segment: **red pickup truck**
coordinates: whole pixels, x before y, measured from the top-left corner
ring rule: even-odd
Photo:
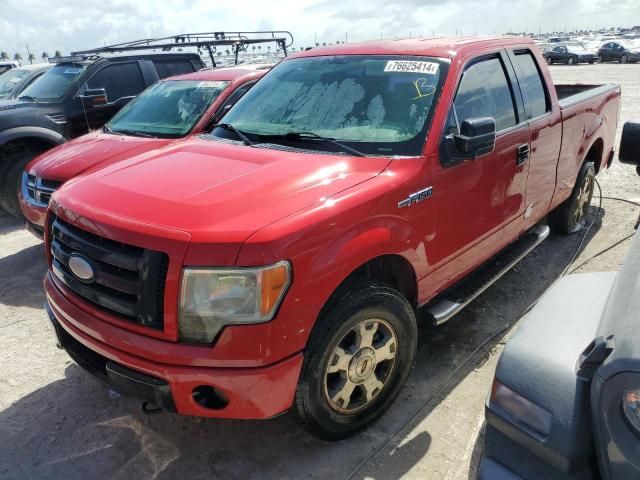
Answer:
[[[54,194],[47,217],[46,244],[50,268],[44,281],[49,315],[59,343],[77,363],[117,391],[141,399],[146,409],[212,417],[255,419],[273,417],[293,406],[312,433],[329,440],[344,437],[371,423],[389,407],[408,376],[416,349],[416,312],[436,323],[444,323],[549,234],[544,218],[565,234],[583,228],[596,174],[612,162],[620,93],[618,85],[554,86],[541,53],[528,38],[435,38],[372,42],[313,49],[285,59],[262,78],[210,134],[137,156],[71,181]],[[499,253],[507,258],[500,269],[488,260]]]
[[[51,194],[66,181],[81,174],[92,171],[142,153],[164,147],[177,141],[210,129],[228,110],[269,69],[268,65],[249,65],[249,66],[199,71],[159,81],[139,95],[124,108],[104,127],[46,152],[33,160],[26,166],[19,195],[20,206],[30,231],[39,237],[43,237],[46,210]]]

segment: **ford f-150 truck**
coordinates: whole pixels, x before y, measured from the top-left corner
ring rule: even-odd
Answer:
[[[611,164],[621,89],[614,85],[554,86],[541,53],[528,38],[473,38],[379,41],[314,49],[289,57],[272,69],[236,104],[212,133],[131,158],[70,181],[53,195],[47,216],[46,245],[50,268],[44,280],[49,315],[59,343],[77,363],[117,391],[141,399],[145,408],[200,416],[253,419],[269,418],[294,407],[304,423],[314,434],[327,439],[342,438],[370,424],[390,406],[410,372],[417,344],[416,311],[438,325],[450,318],[548,235],[547,214],[552,225],[566,234],[583,228],[596,174]],[[501,251],[508,262],[488,262]]]
[[[139,95],[102,128],[57,147],[32,160],[26,167],[22,177],[22,187],[19,196],[21,210],[26,219],[29,230],[37,236],[43,237],[46,210],[51,194],[66,181],[81,174],[112,164],[129,157],[166,146],[178,140],[201,133],[220,121],[233,104],[267,71],[269,65],[252,65],[248,66],[205,70],[161,80]]]

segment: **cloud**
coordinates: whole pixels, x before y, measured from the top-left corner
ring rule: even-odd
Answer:
[[[282,0],[274,2],[251,0],[237,0],[233,2],[212,2],[208,0],[106,0],[62,0],[55,2],[40,0],[2,0],[0,12],[0,50],[26,55],[26,43],[38,58],[43,50],[51,53],[57,49],[65,53],[118,42],[198,31],[285,29],[293,31],[298,47],[312,46],[314,42],[357,41],[383,36],[387,38],[437,34],[483,34],[502,33],[512,29],[516,31],[550,31],[554,29],[640,24],[640,13],[635,0],[545,0],[534,2],[523,0],[394,0]]]

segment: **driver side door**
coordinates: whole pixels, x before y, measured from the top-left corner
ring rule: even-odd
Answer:
[[[76,112],[71,116],[76,136],[101,127],[113,117],[122,107],[143,90],[146,86],[139,61],[107,64],[95,72],[81,88],[75,99],[75,106]],[[86,91],[98,91],[103,89],[106,95],[106,103],[92,104],[91,99],[83,98]]]
[[[437,210],[436,241],[430,260],[436,264],[436,284],[448,284],[492,255],[517,236],[524,211],[529,158],[529,126],[521,117],[521,99],[513,70],[503,52],[472,59],[466,66],[459,82],[443,140],[440,157],[440,171],[433,183],[433,207]],[[451,154],[451,136],[459,132],[463,121],[480,117],[490,117],[496,120],[496,139],[493,151],[469,160],[455,160],[455,153]]]

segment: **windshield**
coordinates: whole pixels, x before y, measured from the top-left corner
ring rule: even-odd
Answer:
[[[53,101],[62,98],[71,86],[76,83],[77,79],[86,67],[80,64],[59,64],[49,69],[34,83],[28,87],[22,92],[21,96],[32,97],[38,101]]]
[[[18,83],[30,73],[26,70],[14,69],[1,74],[0,75],[0,99],[7,99],[11,98],[15,90]]]
[[[115,133],[121,132],[126,133],[137,132],[143,134],[158,136],[178,137],[186,135],[200,118],[205,111],[228,85],[229,81],[168,80],[156,83],[123,108],[107,125],[108,129]]]
[[[290,142],[292,137],[284,138],[287,133],[309,132],[336,140],[366,154],[414,156],[420,155],[437,98],[446,73],[447,63],[427,57],[373,56],[349,55],[342,56],[302,58],[283,61],[262,79],[237,103],[225,117],[225,123],[232,125],[257,143]],[[217,128],[212,132],[213,136],[238,139],[227,129]],[[326,142],[307,140],[304,144],[312,144],[315,149],[336,149]],[[297,146],[301,140],[293,140],[292,146]]]

